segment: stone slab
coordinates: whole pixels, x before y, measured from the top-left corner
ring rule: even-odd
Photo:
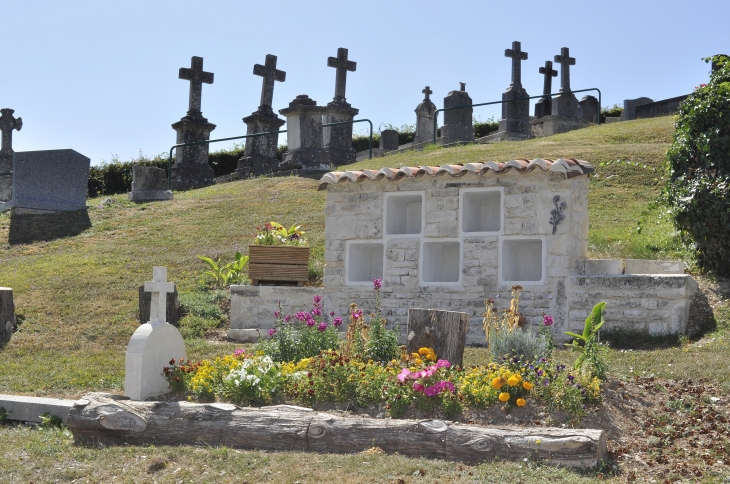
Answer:
[[[582,267],[579,267],[579,272],[584,275],[618,275],[623,273],[623,264],[621,260],[598,259],[596,260],[586,260],[582,261]]]
[[[74,400],[60,399],[40,397],[7,395],[0,394],[0,408],[4,408],[8,413],[7,417],[9,420],[38,423],[42,422],[40,415],[47,412],[51,415],[61,418],[65,425],[68,413],[71,409],[76,401]]]
[[[146,202],[151,201],[172,200],[174,197],[172,191],[168,190],[148,190],[146,191],[133,191],[128,193],[128,200],[134,202]]]
[[[636,119],[635,110],[637,106],[655,102],[651,98],[645,97],[641,97],[634,99],[627,99],[623,101],[624,106],[624,110],[620,117],[622,121],[628,120],[632,120]]]
[[[524,140],[532,138],[522,133],[505,131],[499,131],[480,138],[475,139],[474,143],[484,144],[488,144],[501,142],[506,141],[519,141]]]
[[[553,135],[587,127],[592,123],[581,119],[554,115],[539,118],[532,122],[532,135],[536,137],[552,136]]]
[[[85,209],[87,196],[90,159],[83,155],[71,149],[16,152],[14,160],[14,170],[13,205],[18,208],[35,209],[53,211],[76,211]]]
[[[684,274],[685,268],[685,263],[681,261],[640,260],[628,259],[625,262],[625,274]]]
[[[258,342],[262,335],[260,330],[256,329],[230,329],[227,333],[227,337],[231,340],[235,342],[244,343],[254,343]]]
[[[263,329],[267,331],[274,326],[276,320],[274,313],[281,304],[283,314],[294,314],[300,311],[311,311],[313,298],[316,294],[323,295],[325,288],[316,288],[289,286],[261,286],[231,285],[230,290],[231,301],[230,318],[232,330],[254,330]],[[238,337],[253,337],[253,333],[233,333]],[[341,310],[347,308],[335,308]]]
[[[653,117],[669,115],[678,113],[680,104],[690,95],[683,95],[675,97],[636,106],[635,111],[635,115],[636,119],[651,118]]]

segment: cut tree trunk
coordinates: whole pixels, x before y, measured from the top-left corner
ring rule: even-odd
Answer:
[[[427,457],[473,463],[496,459],[517,460],[527,458],[570,467],[596,467],[606,456],[606,435],[602,430],[586,429],[484,427],[473,425],[450,424],[440,420],[398,420],[343,416],[317,412],[310,409],[285,405],[259,408],[240,408],[230,404],[200,404],[185,402],[150,402],[132,401],[118,395],[92,393],[77,402],[69,413],[67,423],[77,443],[88,445],[199,445],[282,451],[309,451],[339,453],[357,453],[375,446],[386,452],[416,457]]]
[[[9,340],[12,334],[17,328],[17,324],[12,288],[0,287],[0,342]]]
[[[439,359],[447,360],[454,365],[462,366],[466,334],[468,328],[469,314],[461,312],[411,308],[408,312],[407,332],[408,336],[407,349],[409,353],[414,352],[423,347],[432,348]]]
[[[179,319],[179,313],[180,303],[176,286],[174,286],[174,292],[166,294],[166,322],[177,326]],[[144,292],[144,284],[139,287],[139,318],[140,324],[147,323],[150,319],[150,313],[152,292]]]

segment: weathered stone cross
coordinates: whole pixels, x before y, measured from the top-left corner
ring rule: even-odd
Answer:
[[[561,48],[561,54],[554,56],[554,62],[561,64],[561,84],[560,91],[562,92],[571,90],[570,85],[570,77],[569,66],[575,65],[576,61],[575,58],[571,58],[569,55],[569,48],[565,47]]]
[[[517,87],[521,87],[521,60],[528,60],[528,53],[521,51],[521,43],[517,41],[513,41],[511,49],[505,49],[505,56],[512,58],[511,86]]]
[[[547,96],[551,93],[552,87],[552,77],[556,77],[558,73],[552,69],[553,63],[550,61],[546,61],[544,67],[539,67],[539,73],[544,75],[544,83],[543,96]]]
[[[428,85],[422,91],[425,95],[425,99],[423,99],[427,101],[430,100],[430,94],[434,93],[433,92]]]
[[[152,292],[150,311],[150,322],[166,322],[167,293],[174,293],[174,284],[166,281],[167,277],[167,267],[153,266],[153,281],[145,282],[144,287],[145,292]]]
[[[258,64],[254,65],[253,74],[263,77],[261,97],[259,111],[269,114],[273,114],[272,106],[274,86],[275,81],[284,82],[286,78],[286,72],[276,69],[277,59],[276,55],[266,55],[265,65]]]
[[[0,149],[0,154],[5,154],[12,153],[12,130],[21,130],[22,126],[22,118],[16,118],[13,116],[14,110],[12,109],[4,108],[0,110],[1,115],[0,118],[0,131],[2,131],[2,139]]]
[[[348,49],[344,48],[338,48],[338,52],[337,57],[328,57],[328,67],[336,68],[336,81],[334,101],[345,101],[346,83],[347,71],[353,72],[356,71],[356,62],[350,61],[348,59]]]
[[[188,114],[195,117],[202,116],[201,107],[202,83],[212,84],[214,81],[214,73],[203,71],[203,57],[192,56],[191,61],[191,68],[179,68],[179,79],[190,81],[189,100],[189,107]]]

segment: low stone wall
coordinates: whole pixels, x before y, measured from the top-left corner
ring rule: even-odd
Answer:
[[[575,276],[568,278],[567,290],[569,326],[573,331],[582,329],[585,321],[594,305],[604,300],[607,304],[604,315],[606,322],[604,328],[609,329],[617,327],[647,332],[651,334],[681,334],[686,332],[691,300],[698,289],[698,283],[689,275],[678,274],[676,275],[623,275]]]
[[[649,118],[674,114],[678,112],[680,104],[689,96],[687,95],[686,95],[676,97],[645,104],[636,107],[635,112],[636,119]]]

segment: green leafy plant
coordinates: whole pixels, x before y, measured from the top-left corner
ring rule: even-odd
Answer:
[[[51,415],[49,412],[45,412],[39,416],[41,419],[41,427],[48,428],[62,428],[63,424],[62,418],[55,415]]]
[[[257,232],[254,240],[254,244],[259,245],[278,245],[305,246],[308,242],[302,237],[305,234],[300,225],[292,225],[289,229],[278,223],[272,221],[256,228]]]
[[[549,343],[543,335],[535,333],[531,331],[517,330],[513,331],[501,331],[492,336],[489,347],[493,360],[505,359],[507,360],[516,358],[522,361],[536,361],[550,356],[550,348]]]
[[[581,353],[575,363],[575,369],[583,369],[586,365],[591,374],[602,380],[606,380],[607,368],[607,363],[600,353],[609,349],[605,346],[600,344],[599,337],[599,331],[605,321],[604,316],[605,302],[601,302],[595,305],[585,322],[582,334],[570,332],[565,332],[565,334],[574,338],[572,342],[565,345],[573,351]]]
[[[238,250],[235,255],[235,260],[225,265],[221,264],[220,258],[215,261],[208,257],[198,255],[198,258],[208,265],[209,270],[205,271],[203,275],[210,278],[214,287],[222,288],[242,282],[242,272],[249,260],[249,255],[243,256]]]
[[[8,421],[8,413],[6,409],[4,407],[0,407],[0,426]]]
[[[398,342],[398,331],[394,329],[390,330],[386,329],[386,320],[382,317],[380,309],[380,289],[382,286],[382,278],[373,280],[374,289],[376,294],[376,298],[375,313],[371,314],[369,324],[369,328],[366,346],[365,346],[367,357],[375,361],[389,361],[396,358],[400,355],[400,348]]]
[[[698,263],[703,269],[713,271],[720,276],[730,276],[730,189],[730,98],[730,59],[726,56],[716,56],[705,61],[713,61],[721,67],[711,74],[709,83],[697,87],[680,106],[679,116],[675,124],[674,141],[667,152],[668,178],[663,193],[663,198],[670,207],[670,216],[683,237],[694,245]]]

